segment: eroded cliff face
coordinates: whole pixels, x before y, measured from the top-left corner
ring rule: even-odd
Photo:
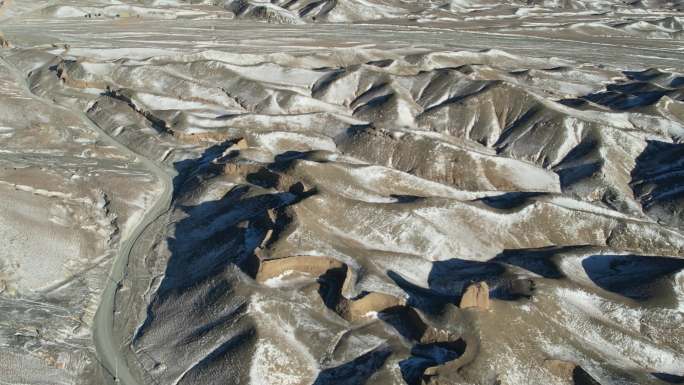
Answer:
[[[682,28],[677,2],[642,2],[628,5],[609,2],[362,2],[215,3],[155,2],[114,4],[96,1],[19,4],[3,2],[0,111],[1,213],[0,292],[0,373],[5,383],[99,383],[117,378],[127,384],[664,384],[684,380],[684,258],[682,163],[684,124],[684,77],[676,44]],[[260,17],[279,22],[309,23],[298,27],[248,21]],[[373,24],[328,24],[372,19],[383,19]]]

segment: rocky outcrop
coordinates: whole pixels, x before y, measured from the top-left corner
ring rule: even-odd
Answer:
[[[12,48],[12,44],[8,41],[2,33],[0,33],[0,48]]]
[[[459,307],[462,309],[472,308],[476,308],[479,310],[488,310],[490,306],[489,291],[489,285],[485,282],[480,282],[468,286],[462,296]]]

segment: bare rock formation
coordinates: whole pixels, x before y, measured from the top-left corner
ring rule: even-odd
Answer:
[[[488,310],[490,306],[489,287],[486,282],[478,282],[468,286],[462,295],[459,306],[461,309],[476,308],[479,310]]]

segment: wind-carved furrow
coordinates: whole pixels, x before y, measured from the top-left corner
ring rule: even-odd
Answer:
[[[130,97],[126,96],[125,91],[121,90],[113,90],[105,93],[105,97],[106,96],[119,100],[127,104],[129,107],[142,116],[151,123],[152,127],[158,130],[159,133],[165,133],[173,135],[173,131],[169,129],[167,123],[163,120],[155,116],[150,112],[142,109],[137,106]]]
[[[421,90],[420,95],[417,100],[424,108],[423,114],[429,114],[432,112],[445,107],[451,104],[458,103],[459,101],[478,94],[485,91],[490,87],[496,86],[499,82],[475,82],[464,90],[457,90],[460,91],[457,95],[453,95],[449,89],[435,89],[436,87],[440,87],[439,84],[449,84],[440,76],[435,76],[426,87]],[[425,100],[429,100],[436,97],[434,96],[440,97],[440,100],[427,104]]]
[[[333,69],[323,76],[316,81],[312,87],[312,96],[318,98],[320,93],[321,93],[330,85],[345,75],[347,71],[343,69]]]
[[[325,16],[328,12],[334,8],[336,4],[336,0],[323,0],[311,2],[303,7],[298,11],[299,17],[306,17],[313,13],[312,19],[318,17],[320,18]]]
[[[361,94],[350,104],[350,108],[354,109],[354,113],[361,112],[365,108],[371,108],[375,106],[380,106],[392,96],[391,87],[386,83],[372,85],[369,89]]]
[[[226,95],[232,99],[246,111],[250,111],[251,107],[247,104],[247,102],[239,97],[232,94],[227,90],[223,88],[222,89],[222,90]]]
[[[636,160],[636,166],[632,171],[630,185],[634,192],[635,196],[650,215],[665,223],[682,228],[682,211],[679,207],[684,191],[681,187],[681,181],[684,176],[681,159],[682,145],[677,143],[668,143],[656,141],[649,141],[643,152]]]
[[[198,381],[206,382],[209,381],[217,381],[204,373],[216,367],[216,361],[229,354],[240,354],[246,345],[249,345],[254,336],[254,332],[250,329],[240,334],[235,336],[222,343],[213,350],[206,356],[195,363],[184,372],[173,384],[177,384],[192,383]]]

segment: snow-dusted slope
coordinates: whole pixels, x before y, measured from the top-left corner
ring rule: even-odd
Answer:
[[[684,381],[684,235],[683,224],[684,53],[681,49],[682,16],[677,2],[493,1],[126,1],[82,0],[27,3],[5,0],[1,4],[0,90],[0,278],[0,384],[93,384],[105,381],[134,384],[666,384]]]

